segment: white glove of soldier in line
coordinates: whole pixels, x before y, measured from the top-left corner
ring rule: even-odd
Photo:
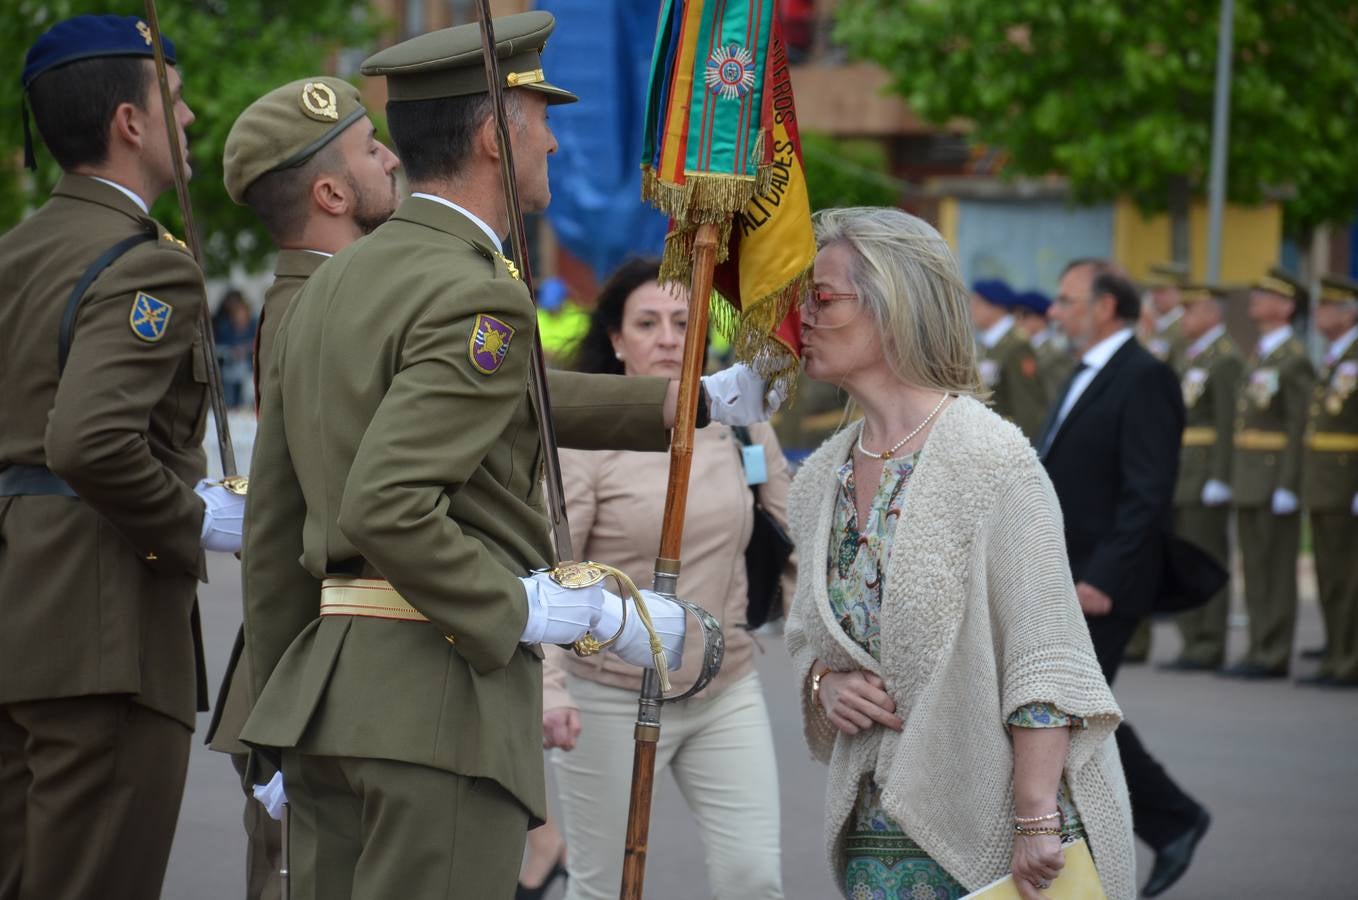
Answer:
[[[1351,503],[1351,514],[1354,516],[1358,516],[1358,493],[1355,493]]]
[[[520,640],[525,643],[571,644],[594,628],[600,617],[606,594],[601,582],[583,588],[570,588],[560,585],[544,572],[519,579],[524,585],[528,603],[528,617]]]
[[[218,483],[204,479],[199,481],[194,490],[205,506],[200,542],[204,549],[212,551],[235,553],[241,550],[243,518],[246,497],[242,495],[233,493]]]
[[[746,426],[766,421],[779,407],[784,398],[777,389],[768,389],[764,380],[751,367],[739,363],[700,379],[708,398],[710,420],[730,426]]]
[[[1229,503],[1234,496],[1230,486],[1221,481],[1214,479],[1210,479],[1204,484],[1201,494],[1201,501],[1204,506],[1215,507]]]
[[[264,805],[269,816],[276,821],[281,821],[283,806],[287,801],[281,772],[277,772],[266,785],[253,785],[252,792],[254,798]]]
[[[1290,515],[1298,511],[1299,505],[1296,495],[1289,490],[1278,488],[1272,493],[1271,504],[1271,511],[1276,516]]]
[[[686,612],[681,606],[668,598],[649,590],[641,590],[641,594],[651,618],[652,624],[665,650],[668,671],[676,671],[681,667],[686,629]],[[618,641],[609,647],[609,651],[628,663],[646,668],[655,668],[648,633],[635,609],[629,607],[623,632]],[[601,616],[594,631],[594,636],[601,641],[611,638],[622,624],[622,599],[605,591],[605,600]]]

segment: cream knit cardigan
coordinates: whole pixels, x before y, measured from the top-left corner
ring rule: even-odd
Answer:
[[[1087,729],[1073,730],[1065,772],[1106,892],[1111,900],[1136,897],[1131,812],[1113,732],[1122,716],[1098,665],[1071,579],[1058,500],[1033,450],[1020,431],[971,398],[953,400],[934,425],[910,483],[889,553],[880,622],[882,659],[878,662],[846,635],[831,613],[827,591],[831,523],[838,486],[836,470],[845,461],[862,425],[851,426],[828,440],[798,471],[789,495],[789,522],[801,564],[786,636],[803,696],[804,731],[814,757],[831,765],[826,798],[826,838],[835,879],[843,873],[842,836],[863,776],[871,774],[882,788],[885,808],[917,843],[970,891],[1009,873],[1012,853],[1012,748],[1005,725],[1008,715],[1027,703],[1046,702],[1087,721]],[[834,670],[869,669],[883,678],[905,724],[901,734],[878,727],[851,737],[838,732],[810,699],[808,672],[817,658]]]

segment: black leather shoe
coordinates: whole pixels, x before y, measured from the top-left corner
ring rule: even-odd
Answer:
[[[514,900],[539,900],[544,897],[555,881],[559,878],[564,879],[568,877],[567,870],[559,860],[547,875],[542,883],[535,887],[527,887],[520,882],[517,886]]]
[[[1219,664],[1208,663],[1199,660],[1184,658],[1180,658],[1168,663],[1162,664],[1158,667],[1161,671],[1182,672],[1192,672],[1213,671],[1219,668]]]
[[[1287,677],[1288,673],[1286,669],[1273,669],[1257,663],[1241,662],[1222,670],[1220,674],[1226,677],[1254,680],[1282,679]]]
[[[1298,686],[1317,687],[1329,687],[1333,685],[1334,679],[1330,676],[1326,674],[1317,674],[1298,678],[1295,682]]]
[[[1314,660],[1323,659],[1327,653],[1327,647],[1323,645],[1322,646],[1301,650],[1300,657],[1307,660]]]
[[[1142,892],[1145,897],[1154,897],[1164,892],[1182,876],[1191,862],[1196,847],[1208,829],[1212,819],[1205,809],[1200,809],[1196,821],[1180,836],[1172,841],[1156,853],[1151,874]]]

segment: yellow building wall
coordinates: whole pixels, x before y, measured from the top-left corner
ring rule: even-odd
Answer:
[[[1282,240],[1282,209],[1277,203],[1256,207],[1226,206],[1223,217],[1222,283],[1228,285],[1243,284],[1265,274],[1269,267],[1278,264]],[[1146,217],[1129,200],[1116,202],[1114,213],[1114,238],[1113,257],[1123,265],[1134,278],[1143,278],[1148,275],[1150,266],[1171,259],[1171,230],[1169,216],[1162,214]],[[1199,202],[1190,207],[1190,279],[1197,282],[1205,281],[1207,266],[1208,214],[1206,204]]]
[[[958,202],[955,197],[942,197],[938,205],[938,229],[940,234],[955,252],[958,246],[957,239],[957,234],[959,214]]]

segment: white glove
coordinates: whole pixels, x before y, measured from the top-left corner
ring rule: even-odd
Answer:
[[[277,772],[266,785],[253,785],[252,792],[254,798],[264,805],[270,817],[276,821],[281,821],[283,805],[288,802],[286,796],[281,772]]]
[[[1271,505],[1272,513],[1276,516],[1290,515],[1296,512],[1299,507],[1298,500],[1295,494],[1285,489],[1278,488],[1272,493]]]
[[[666,654],[668,670],[675,671],[681,667],[686,627],[686,611],[679,604],[650,590],[642,590],[641,594]],[[654,668],[654,658],[651,651],[648,634],[634,608],[628,609],[624,631],[616,643],[609,647],[610,651],[628,663],[646,668]],[[605,591],[605,599],[601,615],[593,635],[601,641],[611,638],[621,625],[623,599]]]
[[[1201,494],[1201,501],[1204,506],[1213,507],[1220,506],[1231,502],[1233,495],[1231,487],[1223,482],[1215,479],[1209,479],[1204,485]]]
[[[1353,516],[1358,516],[1358,493],[1355,494],[1351,503],[1351,512]]]
[[[527,643],[571,644],[593,629],[599,620],[606,593],[601,582],[584,588],[568,588],[559,584],[545,573],[537,573],[520,579],[524,585],[528,601],[528,618],[520,640]]]
[[[201,545],[205,550],[233,553],[241,550],[243,517],[246,499],[244,495],[232,493],[218,483],[203,479],[194,488],[196,494],[205,503],[205,509],[200,540]]]
[[[701,379],[701,383],[707,395],[711,420],[730,426],[746,426],[766,421],[779,407],[784,398],[778,390],[767,388],[764,379],[748,366],[738,363]]]

